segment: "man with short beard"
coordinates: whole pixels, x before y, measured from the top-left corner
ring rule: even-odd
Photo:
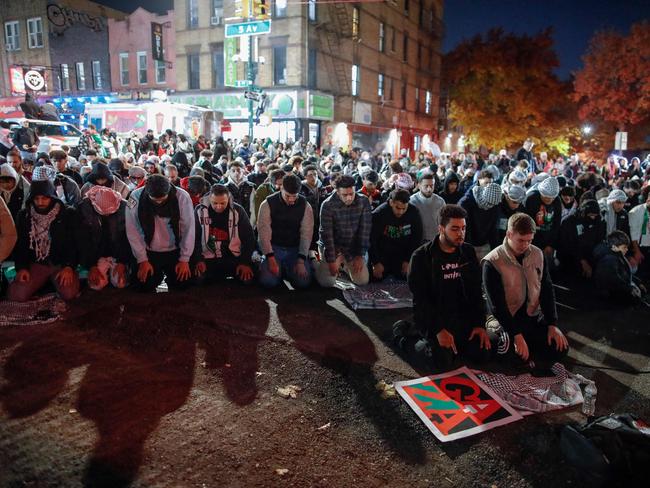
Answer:
[[[434,175],[429,171],[423,171],[418,177],[418,192],[410,197],[410,203],[418,209],[422,223],[422,237],[424,242],[433,240],[438,233],[439,215],[440,209],[445,205],[445,201],[439,196],[434,193]]]
[[[28,300],[50,280],[60,295],[66,301],[75,298],[79,291],[79,280],[75,270],[77,263],[77,254],[75,237],[77,233],[77,223],[74,209],[67,207],[57,196],[53,183],[47,180],[33,181],[25,208],[20,211],[16,225],[18,238],[14,256],[17,273],[16,278],[8,289],[8,300],[23,302]]]
[[[195,236],[195,222],[193,205],[189,194],[183,189],[174,187],[163,175],[154,174],[148,177],[143,188],[136,189],[131,195],[127,204],[126,219],[126,233],[138,265],[137,277],[143,291],[153,291],[162,281],[165,276],[169,289],[185,287],[191,275],[189,262],[194,250]]]
[[[459,205],[446,205],[440,210],[439,234],[434,240],[419,247],[411,257],[407,281],[413,296],[413,308],[415,331],[409,331],[410,324],[402,320],[394,325],[394,337],[400,347],[408,351],[413,348],[427,357],[439,371],[451,369],[460,355],[478,361],[489,358],[491,346],[485,327],[485,309],[481,289],[481,272],[474,248],[464,242],[467,212]]]

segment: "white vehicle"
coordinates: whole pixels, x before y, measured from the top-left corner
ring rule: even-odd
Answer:
[[[34,129],[40,140],[37,152],[41,152],[48,153],[52,150],[61,149],[61,145],[66,145],[71,148],[75,148],[79,145],[79,140],[82,134],[80,130],[68,123],[35,119],[15,118],[5,119],[11,126],[12,132],[19,128],[26,119],[29,123],[29,127]]]

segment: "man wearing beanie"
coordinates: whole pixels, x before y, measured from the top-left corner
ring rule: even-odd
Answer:
[[[575,199],[576,194],[575,187],[567,185],[560,190],[560,197],[562,208],[562,221],[569,216],[575,213],[578,207]]]
[[[70,300],[78,295],[79,289],[79,279],[74,270],[77,264],[77,252],[76,247],[77,223],[74,209],[65,206],[58,197],[53,183],[49,179],[32,181],[25,208],[19,212],[17,222],[17,242],[14,255],[17,277],[8,289],[8,300],[23,302],[28,300],[50,280],[63,300]]]
[[[467,220],[466,242],[474,246],[478,259],[482,259],[491,249],[490,243],[495,241],[494,235],[497,229],[498,207],[502,200],[502,188],[496,183],[489,183],[484,186],[476,185],[459,201],[459,205],[468,213]]]
[[[82,245],[79,250],[79,260],[81,265],[88,269],[88,284],[91,289],[99,291],[110,283],[117,288],[125,288],[128,283],[128,270],[133,260],[130,244],[127,238],[125,225],[126,203],[118,192],[104,186],[97,185],[90,187],[78,208],[80,224],[80,232]]]
[[[628,213],[625,209],[625,205],[627,201],[627,195],[623,190],[615,189],[604,199],[599,202],[601,207],[602,215],[607,227],[607,235],[611,234],[613,231],[618,230],[624,232],[629,238],[630,234],[630,230]]]
[[[548,177],[539,183],[536,189],[529,192],[524,204],[527,214],[532,217],[536,225],[536,230],[533,244],[542,250],[549,264],[553,263],[552,259],[556,248],[557,248],[562,215],[562,206],[559,196],[559,184],[555,177]]]
[[[541,250],[532,243],[536,227],[532,218],[524,213],[518,213],[510,217],[504,242],[488,254],[483,261],[483,287],[490,313],[497,321],[488,323],[488,334],[500,337],[497,353],[505,358],[518,356],[521,361],[527,362],[530,358],[534,359],[538,368],[546,369],[566,355],[568,351],[567,339],[557,326],[557,315],[553,285]]]
[[[508,219],[516,213],[524,212],[523,202],[526,196],[526,190],[521,186],[512,184],[503,187],[503,197],[501,202],[498,206],[497,229],[493,234],[493,238],[490,244],[492,249],[497,247],[502,244],[506,235]]]
[[[154,174],[147,178],[144,187],[134,191],[128,201],[126,213],[126,233],[138,265],[137,276],[143,291],[153,291],[166,276],[166,283],[170,289],[184,287],[191,276],[189,261],[194,250],[195,228],[195,221],[192,202],[188,193],[183,189],[174,187],[165,176]]]

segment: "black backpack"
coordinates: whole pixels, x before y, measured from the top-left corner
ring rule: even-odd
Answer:
[[[565,426],[561,432],[560,447],[567,461],[577,469],[581,477],[592,487],[625,485],[626,487],[647,486],[647,469],[650,464],[650,426],[633,414],[611,414],[593,420],[584,425]]]

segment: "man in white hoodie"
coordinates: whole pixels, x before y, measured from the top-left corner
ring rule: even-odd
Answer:
[[[439,214],[440,210],[445,204],[444,199],[434,193],[434,174],[428,171],[423,171],[418,177],[418,192],[410,197],[410,203],[418,208],[422,222],[422,227],[423,231],[422,236],[424,242],[432,241],[438,234]]]
[[[10,163],[0,164],[0,196],[8,208],[14,221],[17,219],[18,212],[25,206],[25,202],[30,190],[30,185],[26,179],[18,174]]]

